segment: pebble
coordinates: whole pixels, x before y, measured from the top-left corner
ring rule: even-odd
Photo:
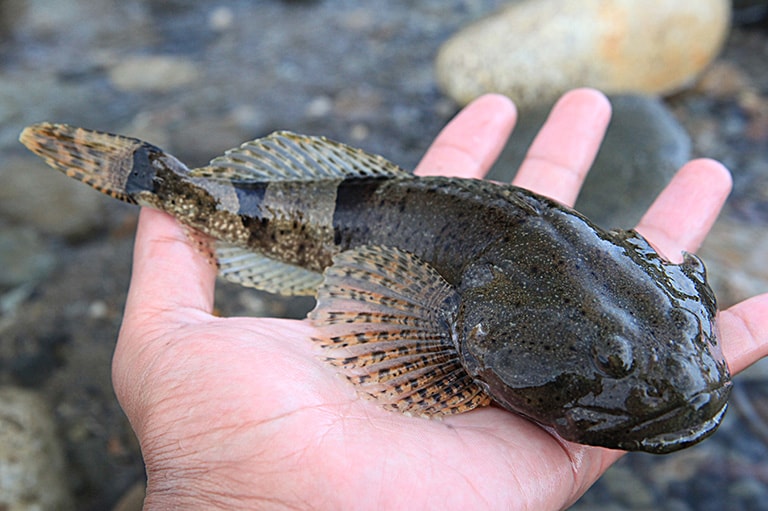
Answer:
[[[209,13],[208,20],[208,24],[211,29],[217,32],[224,32],[232,27],[235,20],[235,16],[233,11],[231,8],[223,6],[218,6]]]
[[[200,74],[197,67],[191,60],[180,57],[164,55],[137,55],[129,57],[115,65],[109,72],[109,77],[114,86],[118,89],[127,92],[166,92],[181,88],[192,83],[197,80]]]
[[[570,89],[581,86],[591,86],[612,94],[625,93],[667,94],[678,91],[690,84],[718,53],[728,33],[731,3],[727,0],[618,0],[611,2],[599,0],[523,0],[464,28],[443,45],[436,59],[436,75],[441,88],[458,103],[463,104],[486,92],[499,92],[507,95],[523,108],[553,99]]]
[[[663,103],[654,97],[629,95],[611,97],[613,112],[612,119],[599,153],[586,180],[575,208],[603,228],[630,228],[634,226],[655,197],[668,182],[679,167],[689,159],[691,148],[690,138]],[[489,174],[488,178],[500,181],[509,181],[513,178],[531,143],[550,111],[551,104],[521,113],[513,134],[499,159]]]
[[[333,101],[329,96],[321,95],[313,98],[308,102],[305,108],[305,116],[313,118],[321,118],[330,114],[333,109]]]
[[[59,441],[55,434],[55,428],[51,413],[43,399],[37,394],[28,390],[8,386],[0,388],[0,508],[4,511],[65,511],[73,509],[71,495],[66,484],[63,451]]]

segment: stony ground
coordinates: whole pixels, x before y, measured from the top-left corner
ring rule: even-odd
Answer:
[[[388,2],[387,9],[367,8],[351,0],[234,2],[107,0],[96,4],[82,0],[0,0],[0,384],[34,389],[48,401],[66,450],[67,482],[80,509],[109,509],[123,492],[144,476],[137,444],[111,390],[109,367],[127,287],[136,210],[103,197],[43,168],[15,142],[24,125],[44,119],[137,135],[164,147],[191,164],[200,164],[239,142],[279,129],[327,135],[384,155],[411,169],[431,140],[457,108],[435,88],[431,62],[439,45],[461,26],[499,7],[501,0]],[[736,25],[720,58],[696,87],[666,100],[659,115],[653,105],[642,107],[652,127],[674,123],[669,136],[643,150],[669,165],[689,155],[721,158],[734,172],[735,189],[720,223],[702,251],[722,303],[728,304],[768,289],[764,258],[768,243],[768,31],[764,23]],[[768,509],[768,375],[763,364],[738,380],[732,410],[717,435],[704,444],[672,456],[628,455],[574,507],[578,509]],[[283,301],[223,284],[217,291],[218,308],[228,315],[303,315],[312,303],[306,300]],[[526,144],[522,135],[511,146],[507,172]],[[628,151],[626,141],[617,136],[612,152]],[[587,186],[601,187],[602,177]]]

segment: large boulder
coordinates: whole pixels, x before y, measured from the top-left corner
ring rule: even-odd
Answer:
[[[436,59],[437,80],[445,92],[461,105],[484,93],[495,92],[507,95],[522,107],[552,100],[568,90],[580,86],[591,86],[609,93],[669,94],[691,83],[719,52],[730,26],[730,0],[526,0],[515,3],[493,15],[466,27],[443,45]]]

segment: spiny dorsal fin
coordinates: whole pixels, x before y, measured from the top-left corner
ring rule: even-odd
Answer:
[[[384,158],[325,138],[301,135],[285,131],[271,133],[266,137],[247,142],[212,160],[208,166],[192,170],[191,175],[195,177],[217,178],[245,182],[292,181],[305,181],[327,179],[336,180],[356,178],[370,178],[391,177],[409,174]]]
[[[323,283],[318,290],[317,305],[309,317],[320,333],[315,341],[329,353],[327,360],[351,381],[362,395],[372,398],[387,408],[414,415],[433,416],[464,412],[489,403],[490,399],[462,367],[452,336],[452,326],[458,302],[458,296],[451,286],[430,266],[411,254],[394,248],[367,246],[344,252],[334,257],[334,264],[325,271]]]
[[[314,295],[323,278],[321,273],[270,258],[265,255],[228,243],[217,241],[214,248],[216,263],[221,277],[244,286],[282,295]]]

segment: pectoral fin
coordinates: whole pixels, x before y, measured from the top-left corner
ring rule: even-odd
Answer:
[[[334,257],[334,264],[325,271],[323,283],[318,290],[318,304],[309,317],[320,332],[315,341],[327,351],[329,361],[356,386],[360,393],[377,401],[387,408],[415,415],[430,416],[460,413],[489,403],[489,398],[463,369],[453,340],[452,327],[458,304],[458,296],[451,286],[430,266],[412,254],[393,248],[367,246],[344,252]]]

